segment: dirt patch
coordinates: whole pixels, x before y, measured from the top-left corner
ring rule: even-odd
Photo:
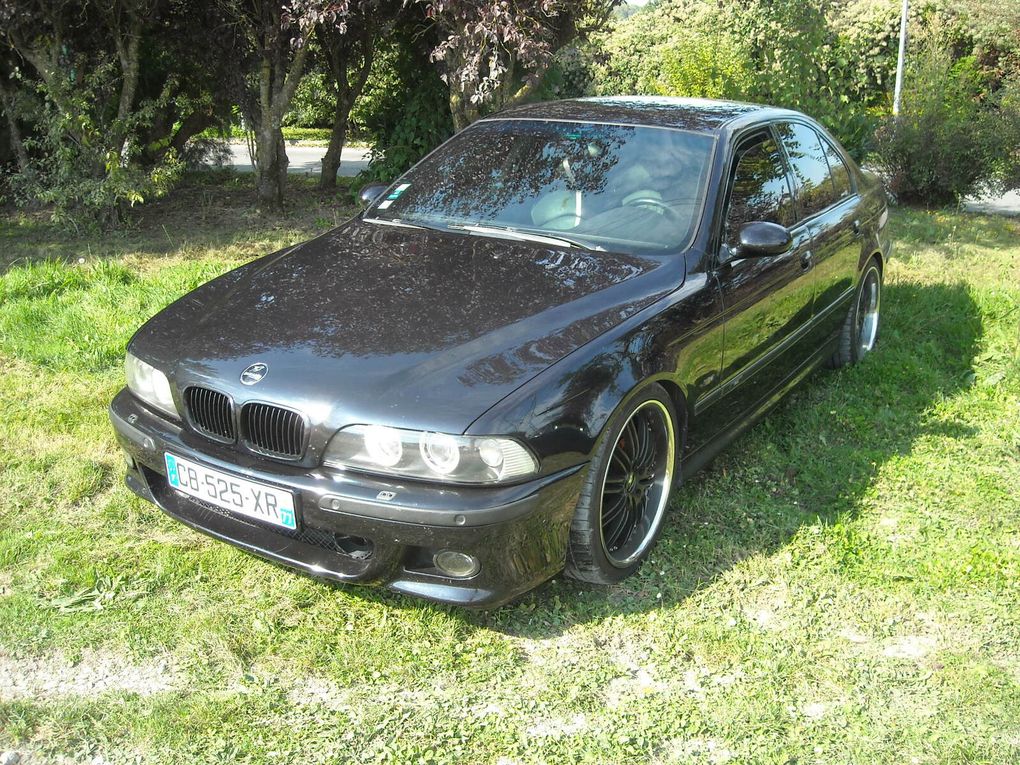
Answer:
[[[936,647],[936,639],[925,636],[903,636],[901,637],[891,638],[885,642],[882,652],[885,656],[900,659],[920,659],[933,652]]]
[[[588,728],[587,718],[579,713],[570,718],[558,718],[554,717],[538,720],[528,727],[527,732],[530,737],[557,738],[579,734]]]
[[[0,701],[31,700],[35,701],[73,696],[93,696],[106,693],[131,693],[145,696],[172,690],[182,685],[180,674],[167,659],[159,659],[143,664],[133,663],[115,655],[96,651],[86,651],[78,661],[72,661],[61,654],[41,657],[17,658],[0,651]]]

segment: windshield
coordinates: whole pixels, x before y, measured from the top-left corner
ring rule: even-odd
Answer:
[[[659,128],[570,122],[508,119],[478,122],[410,170],[366,214],[366,219],[459,230],[479,235],[506,236],[623,252],[648,253],[675,250],[688,244],[699,219],[714,138],[708,135]]]

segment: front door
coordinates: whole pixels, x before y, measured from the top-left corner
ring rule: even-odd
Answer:
[[[796,218],[786,161],[771,132],[765,129],[738,143],[731,169],[720,256],[717,272],[725,317],[723,358],[719,385],[707,400],[703,400],[699,417],[706,417],[719,432],[757,406],[798,368],[804,354],[799,340],[813,313],[812,240],[809,226],[793,224]],[[756,221],[767,221],[790,227],[793,241],[789,250],[774,256],[741,258],[731,256],[743,224]]]

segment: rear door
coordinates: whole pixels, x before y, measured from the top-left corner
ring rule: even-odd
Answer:
[[[764,128],[738,140],[730,167],[727,197],[723,215],[719,261],[717,272],[724,309],[724,351],[719,386],[695,408],[700,418],[706,418],[717,432],[724,428],[771,394],[800,364],[800,336],[813,313],[811,231],[806,225],[797,225],[789,172],[785,159],[771,130]],[[790,228],[793,240],[789,250],[771,257],[740,258],[731,256],[743,224],[756,221],[774,222]]]
[[[820,347],[839,331],[845,319],[846,307],[852,294],[860,251],[859,200],[848,166],[839,152],[825,136],[806,123],[792,121],[778,124],[776,129],[793,171],[801,222],[810,228],[813,239],[814,264],[815,318],[807,340],[812,349]]]

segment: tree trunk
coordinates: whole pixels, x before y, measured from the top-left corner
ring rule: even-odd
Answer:
[[[29,158],[23,143],[13,107],[13,102],[2,81],[0,81],[0,103],[7,118],[9,129],[10,143],[18,164],[19,172],[26,173],[29,169]]]
[[[268,48],[264,51],[259,72],[259,125],[256,131],[256,187],[259,204],[276,209],[282,208],[286,181],[288,161],[282,131],[282,120],[302,76],[309,46],[305,44],[295,52],[288,68],[286,58],[288,49],[279,47],[290,43],[276,42],[276,50]],[[270,26],[265,33],[265,39],[272,39],[275,27]]]
[[[283,206],[284,192],[289,161],[287,156],[281,126],[272,124],[271,118],[263,117],[262,124],[256,134],[256,186],[259,203],[276,210]]]
[[[334,119],[329,144],[326,152],[321,161],[322,167],[319,182],[319,187],[322,191],[336,188],[336,178],[341,162],[342,151],[345,144],[348,127],[350,110],[344,98],[338,97],[335,108]]]
[[[338,46],[334,48],[334,55],[329,62],[336,89],[336,99],[334,116],[329,145],[323,158],[319,184],[319,188],[323,190],[334,189],[349,126],[349,118],[355,102],[365,87],[370,73],[373,59],[373,39],[369,37],[362,41],[361,54],[361,65],[352,83],[348,76],[348,63],[347,56],[340,55]]]
[[[208,110],[193,112],[179,121],[178,126],[169,144],[169,148],[175,151],[178,155],[182,154],[189,140],[206,129],[216,124],[216,117]]]
[[[455,132],[465,128],[480,117],[480,111],[470,102],[469,95],[453,86],[451,86],[449,94],[449,102],[451,115]]]

